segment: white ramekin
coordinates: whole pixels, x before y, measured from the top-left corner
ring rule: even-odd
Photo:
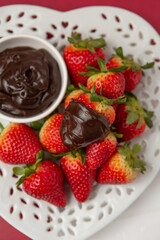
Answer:
[[[41,39],[41,38],[29,35],[15,35],[11,37],[7,37],[0,39],[0,52],[8,48],[18,47],[22,46],[26,46],[38,49],[42,48],[49,52],[52,57],[57,61],[60,70],[61,78],[61,88],[58,97],[54,101],[47,109],[40,113],[33,116],[27,117],[22,117],[12,116],[4,112],[0,112],[0,118],[7,121],[14,122],[25,123],[37,121],[44,118],[55,110],[61,102],[65,94],[67,86],[68,77],[67,73],[67,69],[63,58],[56,48],[45,40]]]

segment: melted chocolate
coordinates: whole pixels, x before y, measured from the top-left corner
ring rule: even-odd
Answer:
[[[24,117],[27,116],[31,116],[43,111],[56,99],[58,95],[60,90],[61,82],[60,72],[56,60],[50,56],[50,55],[46,50],[42,49],[37,50],[29,47],[14,47],[16,48],[7,49],[0,53],[0,110],[12,115]]]
[[[85,147],[94,142],[103,140],[109,131],[110,127],[110,125],[106,117],[103,116],[103,114],[98,113],[94,110],[89,108],[84,104],[82,102],[78,102],[77,100],[72,99],[68,106],[65,110],[64,115],[64,117],[61,123],[60,131],[60,135],[63,143],[65,145],[70,149],[77,149]]]

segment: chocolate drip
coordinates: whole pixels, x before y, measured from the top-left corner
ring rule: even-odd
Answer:
[[[84,104],[76,100],[72,100],[69,104],[64,113],[64,117],[61,124],[60,130],[60,134],[63,144],[67,146],[70,149],[77,149],[85,147],[94,142],[98,141],[102,141],[110,130],[110,125],[107,119],[103,114],[99,113],[98,113],[94,110],[89,108]]]

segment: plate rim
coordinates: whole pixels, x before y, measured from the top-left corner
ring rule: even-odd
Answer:
[[[131,14],[145,22],[154,32],[157,38],[160,39],[159,33],[157,31],[150,23],[138,14],[129,10],[123,8],[111,6],[101,5],[88,6],[84,7],[76,8],[71,10],[65,11],[61,11],[47,7],[38,5],[24,4],[8,4],[10,5],[1,6],[0,9],[2,8],[6,8],[10,7],[11,8],[16,6],[21,7],[27,7],[38,8],[48,10],[52,12],[56,12],[60,14],[66,14],[78,11],[89,10],[96,9],[94,8],[102,9],[104,12],[106,7],[106,9],[114,9],[118,11],[125,12]],[[111,221],[107,224],[103,223],[101,223],[101,227],[97,229],[95,228],[91,235],[89,234],[85,234],[85,238],[83,238],[83,234],[82,237],[82,239],[85,239],[89,237],[90,237],[102,229],[110,224],[114,220],[118,217],[129,207],[134,203],[136,199],[138,199],[141,195],[153,181],[157,175],[160,169],[160,165],[159,164],[159,168],[157,168],[152,176],[144,188],[139,191],[139,195],[134,197],[129,205],[125,206],[123,206],[123,210],[121,210],[117,215],[116,213],[116,217],[113,216]],[[22,229],[15,224],[15,220],[11,218],[7,219],[4,215],[2,210],[2,213],[0,208],[0,216],[12,226],[17,230],[21,232],[25,235],[31,238],[33,237],[27,232]],[[75,239],[80,240],[80,239],[77,239],[76,235],[75,238]]]

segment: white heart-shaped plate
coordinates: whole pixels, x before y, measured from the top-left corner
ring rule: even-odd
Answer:
[[[107,43],[106,52],[106,61],[118,46],[122,46],[124,50],[125,55],[133,56],[135,60],[142,64],[148,61],[155,61],[155,67],[151,70],[147,70],[145,75],[135,92],[139,98],[143,106],[149,110],[154,110],[154,126],[151,130],[147,129],[141,137],[133,141],[142,145],[141,157],[143,157],[147,163],[147,172],[143,175],[139,175],[137,179],[133,183],[125,185],[95,185],[91,195],[85,203],[81,204],[76,201],[68,187],[67,188],[67,206],[64,208],[58,208],[46,202],[37,200],[24,193],[21,188],[17,189],[15,183],[17,180],[12,173],[12,166],[0,162],[0,212],[1,216],[16,228],[33,239],[44,240],[56,239],[69,240],[81,240],[90,236],[108,224],[127,208],[145,189],[153,180],[160,168],[160,125],[159,121],[160,117],[160,83],[159,79],[160,71],[160,55],[159,57],[160,41],[159,36],[152,26],[143,19],[135,14],[123,9],[103,6],[88,7],[67,12],[60,12],[42,7],[26,5],[13,5],[0,8],[0,37],[3,37],[16,34],[26,34],[38,36],[45,39],[62,51],[67,42],[67,37],[75,30],[81,33],[83,38],[96,37],[104,37]],[[8,122],[1,121],[5,126]]]

